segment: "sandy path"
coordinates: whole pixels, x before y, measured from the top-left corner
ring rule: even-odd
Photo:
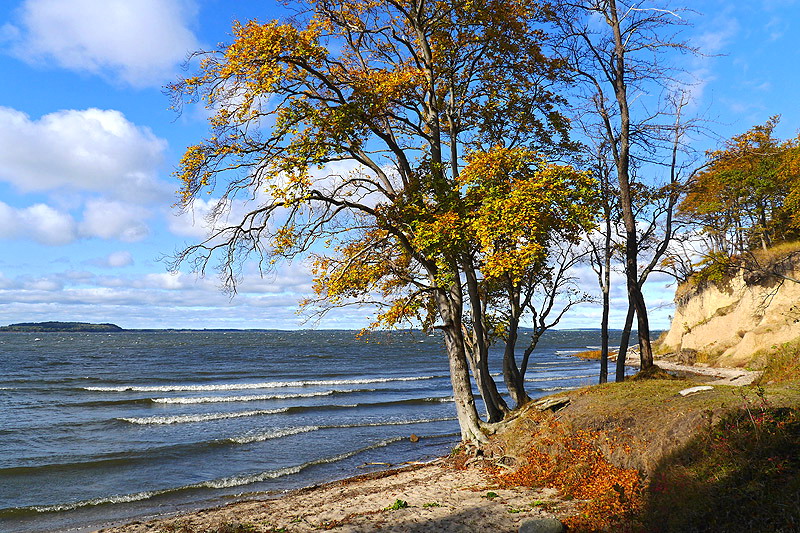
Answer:
[[[568,511],[553,490],[499,489],[487,474],[477,467],[459,471],[440,459],[431,463],[385,472],[375,473],[290,492],[280,498],[264,501],[243,502],[168,519],[143,523],[139,522],[101,530],[107,533],[134,533],[166,531],[180,533],[214,531],[227,524],[242,524],[255,526],[251,531],[277,531],[300,532],[330,529],[340,532],[388,531],[393,532],[468,532],[473,531],[516,532],[521,521],[531,518],[561,515]],[[386,509],[397,500],[407,501],[408,507],[395,510]],[[497,497],[487,498],[488,491],[496,493]]]

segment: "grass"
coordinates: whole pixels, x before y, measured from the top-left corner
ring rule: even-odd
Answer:
[[[797,381],[796,357],[786,352],[786,361],[777,358],[773,364],[792,379],[762,387],[743,388],[716,386],[710,391],[684,397],[677,392],[697,383],[687,381],[655,379],[589,387],[570,393],[571,403],[556,416],[530,412],[501,435],[506,453],[514,449],[522,460],[516,471],[495,471],[498,480],[507,486],[553,487],[577,505],[578,513],[561,519],[573,531],[687,532],[692,531],[800,531],[800,388]]]
[[[765,358],[763,373],[759,382],[763,384],[774,383],[784,383],[800,381],[800,341],[787,343],[776,349]]]

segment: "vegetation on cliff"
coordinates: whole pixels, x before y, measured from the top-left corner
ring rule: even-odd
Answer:
[[[514,469],[493,467],[499,484],[558,488],[562,496],[578,500],[579,513],[561,518],[574,531],[627,531],[650,532],[718,531],[796,531],[800,524],[800,461],[796,452],[800,447],[800,375],[796,371],[783,382],[745,388],[715,385],[713,390],[683,396],[678,392],[698,383],[684,380],[636,380],[587,388],[568,393],[570,404],[553,415],[530,409],[514,420],[495,442],[495,454],[517,459]]]

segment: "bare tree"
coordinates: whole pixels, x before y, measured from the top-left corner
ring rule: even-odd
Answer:
[[[673,126],[674,108],[667,97],[680,82],[677,69],[667,63],[668,56],[677,52],[697,52],[694,48],[677,38],[677,32],[686,23],[679,11],[660,5],[622,0],[583,0],[570,2],[561,2],[553,8],[552,19],[558,34],[554,45],[574,75],[580,120],[594,126],[610,156],[618,184],[619,204],[624,230],[624,265],[629,303],[636,316],[642,368],[646,369],[653,364],[648,313],[642,290],[641,266],[642,244],[636,213],[636,171],[663,158],[664,149],[669,147]]]

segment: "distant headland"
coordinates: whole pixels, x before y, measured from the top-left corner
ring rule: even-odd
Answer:
[[[117,332],[124,331],[122,327],[109,323],[96,324],[79,322],[68,322],[48,321],[50,322],[26,323],[21,323],[11,324],[7,326],[0,326],[0,332]]]

